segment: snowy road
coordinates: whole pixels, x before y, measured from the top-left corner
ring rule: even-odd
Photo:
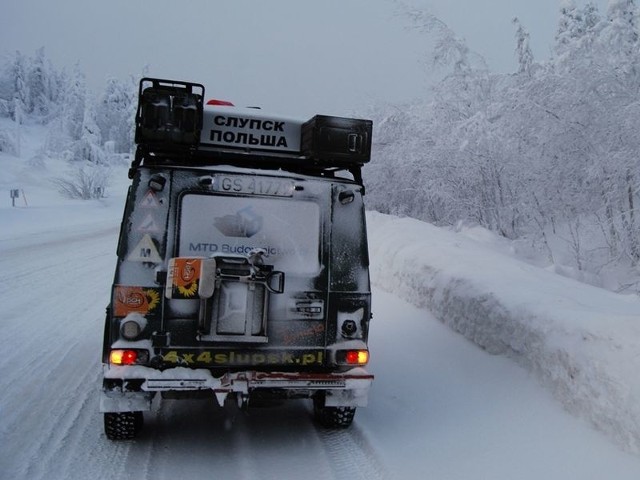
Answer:
[[[621,452],[585,424],[565,413],[532,378],[506,358],[489,355],[434,320],[431,316],[382,291],[375,290],[371,341],[372,359],[371,370],[376,376],[369,407],[358,411],[352,429],[331,433],[314,427],[308,403],[298,402],[241,412],[232,408],[220,409],[208,401],[156,401],[139,440],[112,444],[104,437],[98,403],[102,326],[115,262],[116,226],[80,227],[0,242],[0,479],[174,479],[227,478],[232,479],[285,478],[344,479],[428,478],[437,479],[640,479],[640,458]]]

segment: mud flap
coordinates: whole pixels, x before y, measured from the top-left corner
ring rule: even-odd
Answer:
[[[363,389],[343,390],[326,390],[325,406],[330,407],[366,407],[368,403],[368,388]]]
[[[149,411],[151,408],[151,404],[154,394],[150,392],[129,392],[107,391],[102,391],[100,399],[100,413],[109,413],[143,411]]]

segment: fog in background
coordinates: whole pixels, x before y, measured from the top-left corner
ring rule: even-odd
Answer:
[[[273,0],[269,1],[247,0],[192,0],[188,2],[128,0],[68,0],[61,2],[46,0],[0,0],[2,15],[0,34],[0,54],[13,55],[17,49],[29,55],[42,46],[56,66],[71,68],[77,63],[86,74],[89,87],[97,92],[103,89],[107,78],[140,74],[145,68],[148,75],[203,83],[207,89],[207,96],[231,100],[238,105],[258,106],[280,112],[307,116],[315,113],[348,114],[376,102],[400,103],[428,95],[428,84],[443,73],[434,71],[427,61],[431,38],[408,27],[410,23],[393,0]],[[516,68],[513,17],[517,16],[531,34],[531,46],[537,59],[548,58],[558,18],[559,0],[406,0],[407,5],[423,8],[447,23],[475,51],[483,56],[492,70],[508,73]],[[606,0],[598,0],[601,13],[606,9]]]

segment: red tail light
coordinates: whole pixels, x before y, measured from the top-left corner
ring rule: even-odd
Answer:
[[[364,365],[368,363],[369,357],[369,352],[366,350],[351,350],[346,352],[345,360],[347,364],[354,365]]]
[[[135,364],[138,359],[138,352],[135,350],[112,350],[110,354],[110,363],[114,365],[130,365]]]

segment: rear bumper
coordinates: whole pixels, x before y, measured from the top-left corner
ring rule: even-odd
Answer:
[[[326,393],[326,406],[348,406],[355,407],[367,405],[368,392],[374,377],[362,368],[355,368],[344,373],[276,372],[247,371],[228,373],[218,378],[213,376],[209,370],[178,367],[160,371],[146,367],[105,367],[104,375],[105,385],[101,398],[100,407],[102,412],[140,411],[150,409],[152,398],[156,392],[187,392],[210,391],[214,393],[221,406],[229,393],[247,397],[262,390],[283,391],[297,397],[311,397],[320,392]]]

